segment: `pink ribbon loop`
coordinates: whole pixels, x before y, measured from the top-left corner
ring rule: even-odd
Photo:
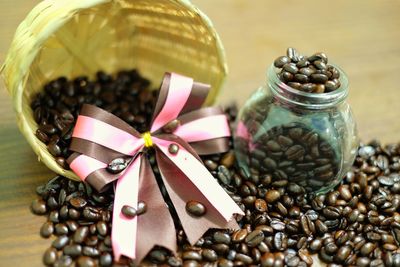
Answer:
[[[117,179],[113,212],[112,242],[115,258],[118,260],[122,254],[139,262],[156,244],[175,251],[177,246],[173,219],[164,200],[146,156],[148,147],[155,147],[157,163],[164,184],[190,243],[194,244],[209,228],[239,228],[233,217],[234,213],[244,215],[242,211],[216,181],[201,162],[199,157],[190,145],[193,141],[198,149],[206,141],[211,140],[215,147],[206,146],[201,149],[202,153],[210,151],[226,152],[226,140],[230,135],[229,126],[225,115],[213,108],[201,109],[185,115],[183,110],[193,110],[186,107],[199,96],[193,96],[193,88],[202,89],[207,87],[199,85],[189,78],[176,74],[167,74],[161,87],[151,131],[140,136],[135,130],[116,117],[96,107],[86,105],[78,118],[73,135],[76,144],[82,144],[69,159],[71,169],[82,179],[98,188]],[[123,158],[130,158],[127,167],[119,174],[107,174],[106,170],[109,162],[102,162],[109,159],[111,155],[119,155]],[[198,201],[206,207],[207,212],[201,217],[194,217],[185,210],[186,203],[192,200]],[[147,205],[147,212],[132,218],[124,215],[121,210],[126,205],[137,209],[138,201],[144,201]],[[185,122],[171,133],[160,132],[167,123],[181,117]],[[170,150],[171,146],[175,146],[175,151]],[[101,157],[95,153],[103,153]]]

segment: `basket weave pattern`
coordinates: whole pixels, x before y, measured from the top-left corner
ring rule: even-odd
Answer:
[[[119,70],[136,68],[155,85],[159,83],[165,71],[173,71],[192,77],[198,81],[211,84],[213,89],[206,102],[211,104],[224,81],[227,71],[224,53],[221,43],[209,19],[187,0],[45,0],[36,6],[18,28],[2,69],[6,86],[12,97],[19,127],[40,160],[56,173],[74,179],[78,179],[72,172],[62,169],[47,150],[46,145],[36,138],[35,133],[38,126],[33,117],[33,113],[30,107],[31,99],[42,90],[45,83],[60,76],[72,78],[82,75],[93,77],[97,71],[102,70],[112,74]]]

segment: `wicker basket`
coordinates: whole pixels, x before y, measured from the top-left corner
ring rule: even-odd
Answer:
[[[47,150],[45,145],[35,137],[35,132],[38,126],[34,120],[30,104],[32,97],[43,88],[45,83],[60,76],[72,78],[81,75],[92,77],[99,70],[113,73],[123,69],[136,68],[155,85],[159,84],[165,71],[172,71],[193,77],[195,80],[211,84],[213,89],[206,103],[212,103],[225,78],[227,71],[224,53],[221,43],[209,19],[187,0],[44,0],[34,8],[18,28],[2,69],[6,86],[12,96],[20,129],[38,156],[49,168],[59,174],[74,179],[78,179],[72,172],[62,169]]]

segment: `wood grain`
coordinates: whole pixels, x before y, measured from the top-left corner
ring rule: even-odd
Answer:
[[[366,141],[376,137],[385,143],[399,141],[400,91],[398,79],[400,71],[400,32],[398,28],[400,24],[400,1],[349,1],[345,0],[324,2],[319,1],[227,0],[193,0],[211,18],[220,34],[226,49],[230,71],[228,80],[220,97],[220,102],[236,101],[242,105],[252,91],[265,82],[265,71],[268,65],[289,46],[295,47],[305,54],[321,50],[327,53],[331,60],[342,67],[348,74],[350,82],[350,92],[349,100],[357,120],[361,139]],[[38,185],[55,176],[39,163],[28,145],[19,132],[15,123],[10,99],[3,88],[0,91],[0,218],[0,266],[41,266],[41,256],[45,249],[50,245],[50,241],[41,239],[38,233],[44,218],[30,215],[29,204],[35,196],[34,190]],[[0,61],[2,61],[18,24],[38,1],[30,0],[1,0],[0,5]]]

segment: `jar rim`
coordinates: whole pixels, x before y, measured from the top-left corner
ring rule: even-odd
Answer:
[[[312,93],[306,92],[293,88],[289,86],[278,78],[277,72],[277,68],[272,64],[267,71],[268,86],[269,86],[273,94],[282,100],[288,103],[293,105],[300,106],[307,109],[324,109],[333,107],[343,102],[347,98],[348,94],[348,86],[349,82],[345,73],[341,68],[334,64],[329,64],[338,69],[340,74],[339,79],[341,86],[337,89],[331,92],[325,93]]]

